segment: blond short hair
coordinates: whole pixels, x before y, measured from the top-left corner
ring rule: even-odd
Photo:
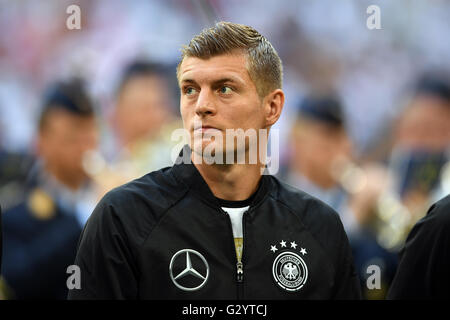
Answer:
[[[206,59],[223,54],[230,54],[241,50],[247,57],[247,68],[250,76],[256,87],[258,94],[262,98],[274,90],[282,88],[282,78],[283,74],[282,63],[276,51],[268,40],[252,27],[240,24],[228,22],[217,22],[215,26],[204,30],[193,38],[188,45],[183,46],[181,59],[177,67],[177,76],[179,79],[179,68],[185,57],[194,57]]]

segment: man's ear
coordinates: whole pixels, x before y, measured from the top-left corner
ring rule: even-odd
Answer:
[[[284,92],[280,89],[276,89],[267,95],[264,99],[264,106],[266,126],[269,127],[277,122],[281,114],[284,105],[285,97]]]

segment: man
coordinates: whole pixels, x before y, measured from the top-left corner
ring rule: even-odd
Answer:
[[[81,269],[81,289],[68,292],[70,299],[358,299],[360,293],[347,238],[337,214],[323,203],[299,191],[284,185],[272,176],[263,174],[265,158],[251,163],[251,148],[267,136],[267,131],[280,117],[285,95],[281,89],[282,75],[281,61],[269,41],[251,27],[225,22],[220,22],[193,38],[185,48],[177,72],[181,92],[180,107],[184,128],[191,134],[190,147],[185,146],[175,166],[157,171],[109,192],[96,207],[83,232],[75,262]],[[223,136],[227,131],[263,132],[256,140],[246,137],[239,143],[233,143],[242,136]],[[231,155],[233,160],[221,161]],[[243,161],[235,163],[236,157]]]
[[[450,195],[448,195],[431,206],[427,214],[414,227],[409,234],[405,245],[400,254],[400,263],[388,296],[389,299],[450,299],[450,294],[449,290],[450,282]]]
[[[173,100],[171,87],[165,66],[143,60],[136,60],[127,65],[121,77],[116,96],[116,104],[110,117],[112,133],[108,135],[113,139],[106,142],[105,150],[107,166],[93,175],[96,180],[102,187],[101,193],[102,195],[113,188],[137,178],[147,173],[172,164],[171,153],[175,143],[170,139],[172,131],[180,126],[179,121],[174,121],[173,112]]]
[[[450,88],[449,75],[432,72],[427,72],[418,78],[415,82],[411,97],[395,123],[392,151],[388,160],[390,169],[395,178],[394,192],[398,193],[403,203],[408,209],[411,215],[411,226],[418,221],[432,204],[447,194],[441,190],[440,182],[445,164],[450,161]]]
[[[65,299],[67,295],[67,267],[72,264],[76,253],[76,245],[83,226],[96,203],[93,192],[93,188],[82,166],[84,153],[97,148],[98,132],[93,106],[81,82],[76,79],[55,84],[46,95],[40,117],[36,144],[38,161],[30,174],[27,184],[27,191],[21,202],[3,213],[4,242],[3,273],[7,288],[8,298],[25,299]]]
[[[396,190],[400,195],[403,202],[409,210],[411,217],[406,242],[399,255],[400,259],[398,269],[388,296],[389,299],[422,299],[449,298],[448,287],[450,283],[448,275],[450,264],[450,242],[448,236],[449,224],[449,189],[450,125],[450,86],[448,74],[433,73],[429,72],[420,77],[415,84],[412,97],[396,123],[394,144],[390,163],[391,167],[397,178]],[[424,215],[428,208],[428,214]]]
[[[137,174],[134,178],[169,165],[171,148],[170,132],[178,126],[174,127],[173,118],[174,101],[168,75],[164,66],[144,60],[138,60],[131,63],[126,67],[117,92],[117,99],[112,122],[117,134],[119,154],[113,155],[118,162],[128,162],[130,166],[134,167]]]
[[[342,182],[339,178],[345,162],[351,161],[352,156],[352,144],[346,130],[342,106],[338,97],[332,94],[320,94],[316,93],[305,98],[299,106],[298,115],[291,133],[291,156],[287,178],[288,183],[324,201],[341,215],[341,219],[348,234],[358,227],[358,216],[351,211],[348,203],[349,195]]]
[[[387,293],[388,286],[394,275],[396,267],[396,255],[387,251],[377,243],[376,236],[369,226],[372,210],[383,187],[385,173],[380,167],[373,164],[366,164],[363,170],[355,166],[351,140],[347,133],[343,107],[338,97],[334,94],[315,93],[305,98],[299,106],[298,116],[293,127],[291,138],[291,149],[292,155],[287,179],[288,183],[320,199],[329,205],[339,213],[351,245],[356,269],[360,278],[363,297],[369,299],[384,299]],[[381,281],[380,288],[376,290],[368,288],[366,282],[368,276],[367,267],[376,263],[381,269]]]

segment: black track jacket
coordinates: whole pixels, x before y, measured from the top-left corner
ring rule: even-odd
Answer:
[[[273,176],[263,174],[258,190],[250,207],[243,217],[244,242],[242,264],[237,263],[230,218],[220,207],[217,200],[193,164],[179,163],[144,176],[107,193],[99,203],[89,219],[80,238],[75,264],[81,269],[81,288],[69,290],[68,299],[319,299],[360,299],[360,289],[348,240],[339,217],[329,206],[299,190],[282,183]]]
[[[435,299],[450,299],[450,214],[450,195],[448,195],[432,205],[425,216],[417,222],[410,232],[403,248],[400,252],[400,260],[399,265],[388,295],[388,299],[420,299],[424,300]]]

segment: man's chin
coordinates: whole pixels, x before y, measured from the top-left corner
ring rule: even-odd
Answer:
[[[228,153],[223,146],[217,146],[214,142],[208,141],[203,141],[201,144],[197,143],[197,145],[191,146],[193,153],[194,163],[197,159],[197,161],[201,161],[201,163],[214,164],[226,164],[226,159],[234,159],[234,155],[236,152],[233,148]],[[227,153],[229,154],[227,157]]]

